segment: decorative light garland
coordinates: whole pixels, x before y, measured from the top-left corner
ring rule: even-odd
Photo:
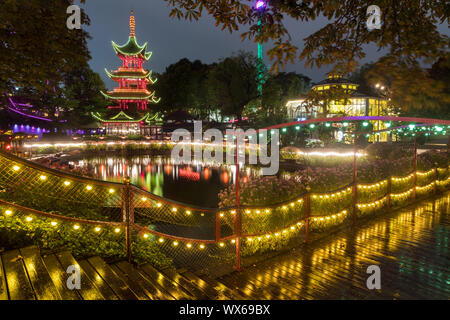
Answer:
[[[408,196],[414,191],[414,187],[402,193],[394,194],[389,195],[394,198],[398,198]]]
[[[341,197],[341,194],[344,195],[351,192],[352,191],[352,187],[349,187],[344,190],[330,194],[324,194],[326,195],[318,194],[320,195],[314,194],[312,194],[312,198],[315,199],[319,198],[321,199],[325,198],[327,199],[335,197]]]
[[[406,181],[414,177],[414,173],[411,173],[411,174],[405,177],[391,177],[391,180],[394,181]]]
[[[40,176],[39,174],[39,179],[42,181],[46,181],[48,180],[48,176],[41,174]],[[73,183],[72,182],[67,180],[63,181],[64,186],[68,187],[69,186]],[[12,169],[17,172],[18,171],[22,168],[17,165],[13,165]],[[89,191],[93,190],[93,186],[91,185],[86,185],[85,189],[88,191]],[[108,191],[108,193],[112,194],[116,192],[117,191],[113,188],[109,188]],[[144,199],[143,201],[145,201]]]
[[[417,171],[416,174],[420,176],[425,176],[433,173],[434,171],[434,169],[430,169],[429,171],[425,172],[421,171]]]
[[[312,221],[316,222],[318,221],[320,222],[328,220],[336,219],[342,216],[344,216],[348,213],[347,210],[344,210],[340,212],[339,213],[326,216],[314,217],[316,216],[311,217]]]
[[[246,237],[247,241],[250,242],[256,240],[260,241],[264,239],[278,238],[279,237],[299,230],[304,224],[304,222],[299,222],[287,227],[282,230],[256,236],[250,236]],[[326,216],[313,216],[309,218],[313,222],[336,221],[337,218],[344,217],[348,213],[346,209],[338,213]],[[387,200],[387,196],[383,198],[369,203],[358,203],[357,206],[359,209],[364,208],[377,208]],[[445,183],[450,181],[450,176],[446,180],[437,180],[425,186],[417,186],[416,189],[420,191],[430,189],[435,183]],[[391,197],[396,198],[408,196],[413,192],[414,188],[412,188],[405,192],[397,194],[391,194]],[[371,188],[383,185],[388,182],[385,180],[379,183],[371,185],[364,185],[368,188]],[[9,209],[3,211],[7,217],[13,215],[13,211]],[[73,225],[73,229],[77,231],[81,229],[80,225],[77,223]],[[25,217],[26,222],[31,222],[34,220],[30,215]],[[207,245],[201,243],[197,246],[201,250],[205,249]],[[193,246],[192,243],[188,242],[185,247],[190,250]],[[176,240],[171,243],[175,247],[179,246],[179,241]],[[218,243],[218,247],[222,248],[226,245],[223,241]],[[97,226],[93,228],[95,232],[100,232],[101,228]],[[58,224],[56,221],[51,221],[50,225],[54,227]],[[158,240],[159,243],[165,243],[164,238],[160,237]],[[343,193],[351,191],[351,187],[344,190],[339,193]],[[115,233],[120,233],[121,229],[117,227],[114,230]],[[144,233],[143,238],[147,239],[149,238],[148,234]],[[235,240],[231,238],[230,243],[234,244]],[[261,209],[254,209],[255,211],[261,213]],[[266,213],[270,212],[269,208],[264,210]],[[289,206],[296,205],[293,201]],[[302,198],[297,201],[301,202]],[[286,210],[288,206],[284,206]],[[189,211],[184,211],[188,214]],[[405,178],[399,178],[400,180]],[[362,184],[360,187],[364,187]],[[174,206],[172,209],[176,209]]]
[[[369,203],[359,203],[355,205],[360,209],[363,208],[377,208],[384,203],[387,199],[387,197],[384,197],[380,199]]]
[[[254,237],[247,237],[247,241],[251,242],[255,238],[259,240],[263,238],[269,239],[272,237],[278,237],[284,234],[297,230],[303,226],[303,222],[298,222],[280,231],[269,233]],[[332,194],[312,194],[313,198],[327,199],[340,196],[352,191],[351,186],[346,189]],[[334,220],[347,214],[346,209],[339,213],[327,216],[315,217],[309,217],[313,222]],[[357,204],[358,208],[376,208],[381,205],[386,201],[387,197],[368,203],[361,203]],[[437,180],[424,186],[416,186],[415,188],[420,191],[427,190],[434,186],[434,184],[447,184],[450,180],[450,176],[443,180]],[[357,188],[368,189],[380,187],[387,184],[388,180],[384,180],[373,184],[358,184]],[[404,192],[396,194],[391,194],[391,198],[399,198],[408,196],[413,192],[414,187]],[[302,197],[298,200],[273,209],[281,208],[285,210],[303,202]],[[253,211],[257,214],[264,212],[269,214],[271,209],[247,209],[245,212],[249,214]],[[392,181],[405,181],[414,177],[414,173],[404,177],[392,177]],[[426,172],[416,171],[416,174],[422,176],[428,175],[434,172],[434,168]],[[9,209],[4,211],[5,215],[9,216],[13,215],[13,211]],[[73,224],[73,230],[80,230],[81,226],[78,224]],[[32,216],[28,216],[24,219],[27,223],[33,221]],[[15,171],[19,171],[22,167],[15,165],[11,167]],[[44,181],[47,180],[47,176],[41,174],[39,178]],[[55,227],[59,224],[55,221],[51,221],[50,225]],[[89,192],[93,188],[90,184],[85,187]],[[94,227],[95,232],[101,232],[101,227]],[[115,228],[113,232],[117,233],[121,232],[121,228]],[[64,185],[69,186],[72,182],[65,180]],[[190,242],[185,245],[189,249],[193,247]],[[112,194],[116,191],[111,187],[108,191]],[[186,216],[191,214],[191,210],[185,210]],[[224,247],[226,243],[220,242],[218,247]],[[200,244],[198,249],[204,249],[206,245]],[[172,212],[178,212],[177,207],[172,207]],[[178,246],[178,241],[173,241],[172,246]],[[161,207],[163,203],[157,202],[155,206]],[[158,241],[162,244],[165,240],[161,237]],[[148,239],[148,234],[144,234],[143,237]],[[141,200],[146,201],[147,197],[142,197]],[[448,170],[449,167],[444,169],[438,168],[438,170]],[[233,238],[230,243],[236,243]],[[235,214],[235,209],[230,213]],[[223,212],[219,215],[223,218]]]
[[[267,214],[271,212],[271,210],[275,210],[280,209],[284,211],[288,210],[286,209],[292,208],[299,204],[301,204],[303,203],[303,199],[301,198],[297,200],[289,203],[289,204],[278,206],[280,207],[268,208],[246,209],[242,211],[247,214],[251,214],[253,212],[258,215],[262,213],[266,213]],[[235,211],[233,210],[232,209],[231,214],[235,214]],[[223,217],[223,213],[221,213],[220,216]]]
[[[49,217],[38,215],[39,217],[50,220],[50,221],[48,223],[53,227],[55,227],[59,225],[58,221],[55,221],[53,216],[53,220],[49,219],[51,218]],[[33,215],[35,214],[27,214],[24,219],[26,223],[30,223],[34,220]],[[82,229],[81,225],[79,223],[76,223],[72,224],[72,229],[76,231],[78,231]],[[9,217],[14,215],[14,212],[10,209],[8,209],[4,211],[5,217]],[[92,228],[95,232],[99,232],[103,229],[97,226]],[[115,233],[119,233],[123,230],[117,226],[114,230]],[[66,222],[66,224],[70,224],[70,222]]]
[[[402,134],[406,136],[410,135],[414,136],[418,133],[423,133],[429,126],[429,130],[434,132],[435,135],[441,134],[446,136],[447,132],[444,128],[446,126],[442,126],[427,124],[411,124],[402,126],[395,128],[391,128],[391,120],[369,120],[372,121],[385,121],[386,130],[382,130],[379,132],[373,132],[364,134],[366,137],[375,136],[380,136],[381,133],[387,133],[389,134],[393,131],[397,131]],[[302,125],[309,128],[313,130],[323,125],[327,128],[331,128],[331,123],[335,123],[342,124],[343,129],[348,128],[350,123],[347,121],[337,121],[333,122],[331,118],[330,121],[326,122],[310,123],[309,125],[303,124],[295,124],[295,130],[299,131]],[[352,117],[354,122],[358,122],[363,121],[361,125],[366,128],[369,124],[366,119],[368,117]],[[288,127],[283,127],[281,130],[282,133],[288,133]],[[344,134],[350,134],[354,137],[354,134],[350,132],[344,131]],[[425,133],[425,135],[429,136],[429,133]],[[450,128],[448,125],[447,128]]]
[[[416,186],[416,190],[422,191],[425,190],[425,191],[433,187],[435,183],[436,182],[432,182],[427,185],[423,186]]]
[[[357,187],[361,189],[367,189],[378,188],[387,184],[388,180],[384,180],[382,181],[377,183],[371,184],[358,184]]]

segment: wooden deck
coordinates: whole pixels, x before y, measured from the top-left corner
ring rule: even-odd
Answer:
[[[370,220],[354,229],[341,232],[333,236],[284,254],[247,269],[240,273],[235,273],[222,277],[219,281],[253,299],[450,299],[450,293],[450,192],[435,201],[423,201],[421,204]],[[369,265],[379,265],[381,272],[381,290],[368,290],[365,282],[369,276],[366,272]]]
[[[167,300],[182,299],[186,300],[213,299],[230,300],[243,298],[229,289],[224,285],[212,279],[200,278],[185,270],[174,271],[169,269],[159,271],[148,265],[144,265],[137,268],[127,262],[123,261],[110,265],[106,264],[104,260],[98,257],[77,261],[68,251],[47,255],[42,255],[37,247],[32,246],[23,249],[8,251],[0,256],[0,300],[125,300]],[[66,272],[68,265],[76,265],[80,266],[81,282],[80,290],[68,290],[67,281],[70,275]]]
[[[419,205],[367,221],[354,229],[340,232],[334,235],[275,257],[255,266],[215,279],[199,276],[185,270],[157,270],[148,264],[136,267],[124,261],[109,265],[98,256],[78,261],[67,251],[43,256],[37,247],[31,247],[9,251],[0,255],[0,300],[80,300],[120,300],[229,299],[426,299],[450,299],[449,251],[450,241],[450,192],[436,200],[424,201]],[[79,265],[81,270],[81,290],[68,290],[66,283],[68,276],[66,270],[69,265]],[[381,270],[381,290],[368,290],[366,286],[368,276],[366,272],[368,265],[378,265]]]

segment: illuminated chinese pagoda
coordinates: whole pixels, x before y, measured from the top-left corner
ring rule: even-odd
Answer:
[[[117,55],[122,61],[122,65],[117,70],[109,72],[105,69],[108,76],[120,85],[107,93],[101,92],[106,98],[113,102],[107,109],[105,113],[101,114],[97,112],[93,114],[94,118],[106,129],[106,134],[111,135],[134,135],[157,136],[161,129],[160,122],[160,118],[158,114],[151,114],[148,110],[148,103],[158,103],[160,99],[155,97],[155,92],[148,89],[148,86],[155,83],[156,79],[152,78],[152,72],[143,68],[143,64],[150,59],[152,52],[147,52],[147,42],[140,46],[137,41],[135,34],[135,19],[132,10],[130,18],[130,35],[127,43],[121,46],[112,41],[112,45]]]

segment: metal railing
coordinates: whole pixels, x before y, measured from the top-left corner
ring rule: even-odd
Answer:
[[[6,153],[0,152],[0,206],[4,221],[13,215],[23,229],[32,228],[34,221],[40,221],[36,228],[64,226],[65,232],[81,233],[95,241],[108,241],[112,246],[115,242],[124,250],[123,255],[131,262],[135,253],[145,243],[152,243],[148,250],[155,248],[172,260],[175,265],[193,268],[213,268],[226,265],[242,269],[242,259],[267,250],[279,250],[292,241],[310,241],[310,232],[321,232],[348,221],[355,223],[359,217],[411,203],[417,198],[447,189],[450,184],[449,168],[434,168],[426,172],[416,170],[403,177],[392,177],[370,184],[360,184],[356,181],[338,190],[320,193],[310,191],[294,199],[273,205],[261,206],[240,206],[224,208],[204,208],[186,204],[154,195],[131,184],[128,179],[122,183],[115,183],[86,178],[47,168]]]

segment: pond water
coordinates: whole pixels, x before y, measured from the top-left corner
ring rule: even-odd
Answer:
[[[90,173],[96,178],[108,181],[123,182],[125,176],[129,176],[132,184],[136,185],[154,194],[185,203],[206,207],[218,207],[218,192],[230,184],[234,184],[236,166],[232,165],[221,165],[213,163],[200,163],[193,161],[189,163],[176,163],[169,158],[162,157],[140,156],[126,158],[114,156],[103,157],[83,158],[82,160],[69,162],[74,166],[88,168]],[[260,174],[260,170],[256,168],[244,167],[240,174],[241,179],[249,179]]]

